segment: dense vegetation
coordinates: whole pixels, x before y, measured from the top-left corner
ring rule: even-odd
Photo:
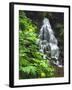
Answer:
[[[49,61],[50,60],[43,60],[42,55],[43,57],[43,54],[39,52],[39,47],[36,42],[38,38],[38,35],[40,27],[42,20],[45,17],[43,16],[47,16],[51,19],[49,20],[54,19],[56,18],[54,14],[52,13],[50,13],[50,15],[47,13],[43,13],[43,14],[38,12],[34,13],[36,12],[29,12],[19,11],[19,77],[20,79],[35,78],[42,78],[51,77],[55,77],[55,70],[54,66],[51,65]],[[60,24],[56,21],[55,23],[56,27],[53,26],[53,28],[56,30],[55,33],[58,29],[59,31],[59,35],[58,37],[56,32],[56,35],[59,41],[60,46],[58,47],[62,47],[61,50],[63,50],[63,41],[60,40],[63,40],[63,21],[62,23],[63,19],[61,22],[61,24]],[[54,25],[54,22],[51,24]],[[35,16],[36,13],[36,18]]]

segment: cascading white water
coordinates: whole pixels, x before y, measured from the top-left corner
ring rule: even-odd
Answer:
[[[50,23],[48,18],[44,18],[42,27],[41,27],[39,36],[39,40],[40,52],[41,52],[45,55],[43,55],[43,59],[47,59],[47,55],[50,53],[51,54],[51,58],[56,59],[57,62],[55,62],[53,63],[59,66],[59,60],[58,62],[59,55],[59,51],[58,42],[51,27]]]

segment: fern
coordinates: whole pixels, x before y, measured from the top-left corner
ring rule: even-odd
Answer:
[[[20,79],[35,78],[40,78],[53,77],[54,75],[54,68],[49,64],[48,60],[43,60],[43,54],[39,52],[39,47],[36,43],[36,42],[38,38],[38,32],[37,34],[38,29],[36,25],[34,25],[30,19],[26,17],[25,13],[22,11],[20,11],[19,19],[19,23],[20,27],[18,28],[20,28],[19,35],[19,77]]]

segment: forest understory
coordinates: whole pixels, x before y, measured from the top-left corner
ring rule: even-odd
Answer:
[[[64,22],[63,23],[64,19],[64,14],[62,13],[47,12],[43,12],[27,11],[21,11],[20,9],[19,14],[19,79],[24,79],[39,78],[51,78],[64,77]],[[39,34],[42,23],[42,21],[44,17],[50,18],[49,19],[51,24],[54,31],[54,35],[55,35],[58,41],[59,51],[60,51],[59,60],[63,66],[63,67],[59,67],[52,63],[50,60],[46,59],[44,61],[43,57],[43,53],[39,52],[39,46],[36,42],[39,38]]]

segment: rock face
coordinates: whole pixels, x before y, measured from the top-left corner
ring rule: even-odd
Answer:
[[[54,65],[54,68],[56,68],[55,71],[54,76],[57,77],[64,77],[64,67],[58,67]]]

